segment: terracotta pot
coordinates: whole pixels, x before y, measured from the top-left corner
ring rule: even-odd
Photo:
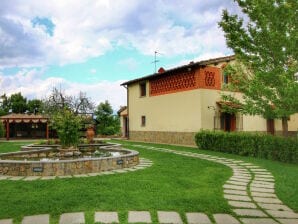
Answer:
[[[89,143],[93,141],[95,134],[93,127],[88,127],[86,132],[86,136]]]

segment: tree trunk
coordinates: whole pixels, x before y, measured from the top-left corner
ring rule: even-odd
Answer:
[[[288,118],[286,117],[282,117],[282,127],[283,135],[284,137],[288,137]]]

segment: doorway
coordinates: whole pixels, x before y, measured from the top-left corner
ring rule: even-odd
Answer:
[[[227,131],[228,132],[235,131],[236,129],[236,118],[235,114],[229,114],[231,113],[222,112],[220,117],[221,123],[221,130]]]

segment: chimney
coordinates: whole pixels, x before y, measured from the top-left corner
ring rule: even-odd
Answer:
[[[165,72],[165,69],[162,67],[160,67],[158,71],[159,74],[161,74]]]

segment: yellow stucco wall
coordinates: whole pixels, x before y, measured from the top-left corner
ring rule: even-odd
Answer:
[[[191,132],[198,131],[198,129],[201,125],[201,106],[199,90],[194,90],[170,94],[149,97],[148,91],[146,97],[140,97],[139,88],[138,83],[133,85],[129,86],[129,127],[131,131],[170,131]],[[141,116],[146,116],[146,126],[142,127],[141,124]],[[147,81],[147,90],[150,89]]]
[[[208,129],[213,130],[214,126],[215,109],[217,111],[220,109],[216,103],[221,99],[220,91],[216,90],[198,89],[175,93],[149,97],[149,83],[147,80],[147,97],[140,97],[139,83],[129,85],[129,127],[130,131],[148,131],[171,132],[196,132],[202,129]],[[242,125],[243,131],[258,131],[267,132],[267,125],[266,120],[259,116],[252,116],[242,115]],[[289,123],[289,131],[297,131],[298,127],[298,114],[296,114],[291,116]],[[275,131],[281,131],[282,129],[281,120],[275,120]],[[146,126],[141,126],[141,116],[146,116]],[[232,93],[239,98],[241,97],[240,93]]]

